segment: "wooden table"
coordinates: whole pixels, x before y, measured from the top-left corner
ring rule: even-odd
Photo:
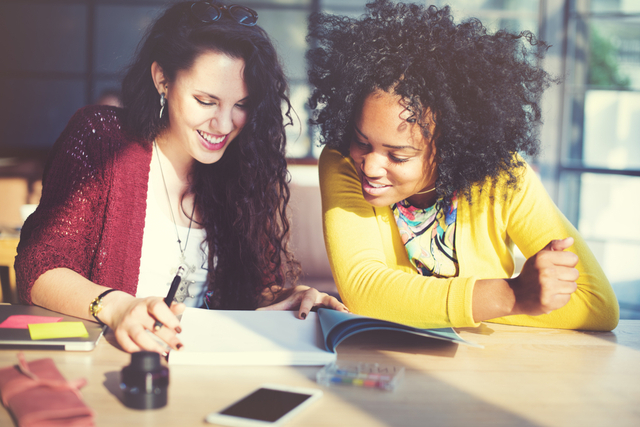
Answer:
[[[8,283],[0,279],[0,302],[13,303],[17,303],[16,277],[14,267],[15,257],[17,254],[17,248],[19,241],[19,236],[6,236],[2,235],[0,238],[0,267],[6,267],[7,272],[2,273],[8,273]]]
[[[478,328],[459,329],[462,337],[486,346],[482,349],[400,334],[364,333],[343,342],[338,349],[338,360],[375,362],[405,366],[407,370],[405,378],[395,393],[345,386],[326,388],[315,384],[316,367],[204,367],[170,366],[169,406],[157,410],[139,411],[126,408],[119,400],[119,374],[122,367],[129,364],[130,357],[111,344],[112,337],[102,340],[92,353],[25,351],[28,360],[51,356],[67,380],[85,376],[89,383],[82,391],[85,402],[97,412],[97,426],[191,426],[208,425],[202,420],[208,412],[221,409],[263,383],[270,382],[309,387],[321,387],[325,393],[323,398],[292,420],[287,426],[421,426],[559,426],[640,426],[640,320],[627,320],[611,333],[595,333],[505,326],[487,323]],[[0,354],[0,367],[15,363],[15,351],[3,350]],[[11,426],[11,419],[6,411],[0,409],[0,426]]]

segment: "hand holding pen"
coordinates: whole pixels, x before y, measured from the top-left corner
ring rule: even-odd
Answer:
[[[184,304],[174,304],[169,308],[162,298],[156,297],[137,298],[125,292],[113,292],[106,296],[106,303],[100,313],[100,319],[113,330],[116,340],[124,351],[135,352],[143,350],[166,354],[167,348],[178,350],[183,346],[177,334],[181,332],[180,323],[177,316],[183,312]],[[155,331],[154,326],[158,320],[163,325]]]
[[[185,268],[181,265],[179,266],[176,274],[172,281],[167,295],[164,299],[164,303],[170,308],[182,279],[185,272]],[[153,330],[156,332],[160,330],[164,325],[158,320],[154,323]],[[180,331],[177,332],[180,333]]]
[[[177,317],[184,309],[184,303],[172,304],[175,295],[185,271],[181,266],[172,282],[167,297],[163,299],[156,297],[137,298],[124,292],[112,292],[105,296],[106,303],[100,313],[100,319],[113,330],[117,341],[126,352],[136,352],[142,350],[153,351],[164,355],[168,349],[178,350],[183,346],[177,336],[181,331],[179,319]]]

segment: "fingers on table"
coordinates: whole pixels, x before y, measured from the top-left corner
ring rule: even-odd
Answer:
[[[328,294],[322,294],[323,296],[321,304],[318,304],[325,307],[333,309],[338,311],[349,312],[348,308],[341,302],[336,298]]]
[[[313,306],[329,308],[338,311],[349,312],[348,308],[336,298],[326,293],[320,292],[312,288],[305,292],[300,304],[299,315],[300,318],[306,318],[306,316]]]

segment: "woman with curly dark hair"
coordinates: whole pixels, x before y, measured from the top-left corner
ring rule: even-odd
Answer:
[[[530,33],[512,34],[506,31],[491,33],[475,18],[455,25],[449,9],[379,1],[368,5],[368,12],[359,19],[319,14],[311,18],[310,37],[318,41],[317,48],[308,53],[310,82],[317,86],[310,99],[325,147],[319,161],[325,236],[328,255],[340,295],[352,312],[422,327],[477,326],[481,320],[531,326],[601,330],[615,329],[619,316],[617,300],[606,277],[582,238],[554,204],[521,154],[535,155],[539,144],[535,130],[541,121],[540,96],[553,80],[537,63],[547,47]],[[520,274],[514,278],[514,243],[527,259]]]
[[[165,351],[151,333],[167,343],[172,349],[180,349],[178,313],[186,306],[232,309],[298,309],[298,317],[304,318],[314,304],[345,310],[337,299],[304,286],[285,287],[287,279],[294,284],[298,266],[286,247],[289,228],[286,212],[289,195],[282,105],[290,106],[286,93],[287,85],[273,45],[264,31],[256,25],[257,14],[247,7],[214,5],[206,2],[180,2],[170,7],[151,27],[123,81],[123,109],[99,106],[86,107],[78,111],[56,143],[45,173],[42,202],[23,228],[16,265],[21,300],[67,314],[96,320],[110,326],[124,351]],[[180,285],[170,308],[162,301],[173,279]]]

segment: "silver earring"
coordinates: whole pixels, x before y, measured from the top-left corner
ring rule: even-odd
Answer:
[[[163,115],[164,108],[166,104],[166,100],[165,95],[166,94],[162,93],[161,94],[160,102],[161,108],[159,115],[160,120],[161,119]]]

